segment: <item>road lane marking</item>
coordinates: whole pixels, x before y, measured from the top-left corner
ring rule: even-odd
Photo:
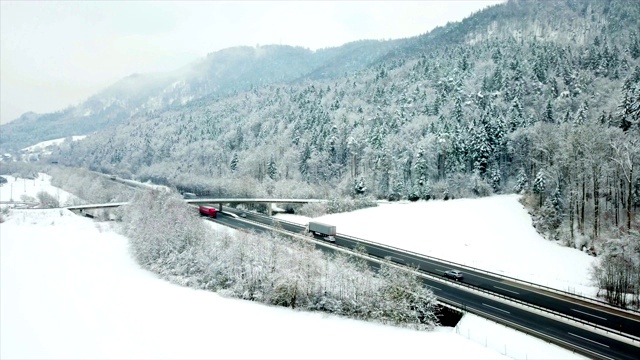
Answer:
[[[567,333],[569,334],[576,337],[586,340],[599,345],[609,348],[609,346],[593,340],[577,335],[570,332]]]
[[[444,270],[438,269],[434,269],[439,272],[444,272]]]
[[[519,293],[514,291],[503,288],[497,286],[493,286],[498,289],[499,289],[519,295]]]
[[[424,284],[427,286],[431,288],[434,288],[438,290],[443,290],[439,288],[434,286]]]
[[[606,318],[595,315],[585,312],[575,309],[572,308],[571,310],[587,315],[601,319],[606,321],[607,320]]]
[[[493,306],[485,304],[486,303],[482,303],[482,305],[492,308],[496,310],[501,311],[505,313],[510,314],[510,312]]]

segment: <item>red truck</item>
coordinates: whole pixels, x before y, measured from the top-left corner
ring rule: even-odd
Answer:
[[[214,218],[216,218],[218,210],[216,208],[208,206],[199,206],[199,212],[201,216],[206,216]]]

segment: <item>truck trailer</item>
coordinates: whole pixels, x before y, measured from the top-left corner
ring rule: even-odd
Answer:
[[[206,216],[214,218],[218,217],[217,216],[217,209],[213,207],[209,206],[201,206],[203,205],[199,206],[199,212],[201,216]]]
[[[331,225],[318,222],[309,222],[307,226],[308,233],[309,232],[319,236],[323,237],[323,239],[331,242],[335,242],[336,229],[336,225]]]

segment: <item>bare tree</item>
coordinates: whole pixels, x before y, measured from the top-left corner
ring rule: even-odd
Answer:
[[[618,166],[623,176],[627,186],[626,215],[626,229],[628,233],[631,229],[633,195],[632,186],[634,178],[634,168],[637,163],[640,152],[640,134],[634,131],[628,131],[628,132],[620,134],[611,141],[611,146],[613,149],[615,154],[611,158]]]
[[[60,204],[58,199],[54,196],[47,192],[43,191],[39,191],[36,195],[41,207],[46,208],[55,208],[60,207]]]

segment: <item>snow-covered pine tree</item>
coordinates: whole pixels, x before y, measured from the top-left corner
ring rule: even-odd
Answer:
[[[230,168],[232,172],[233,172],[237,171],[238,167],[238,156],[235,152],[230,163]]]
[[[620,126],[625,132],[634,126],[640,129],[640,84],[637,83],[633,84],[631,79],[633,76],[625,81],[623,89],[623,99],[619,106],[620,122]],[[639,74],[640,70],[638,70]]]
[[[408,200],[412,201],[416,201],[420,199],[420,195],[421,187],[418,183],[416,183],[412,186],[411,190],[408,195]]]
[[[514,187],[514,191],[517,193],[521,193],[522,191],[527,189],[528,183],[528,179],[525,171],[524,168],[521,168],[517,176],[516,180],[516,184]]]
[[[273,157],[271,157],[267,167],[267,172],[269,177],[273,180],[277,180],[279,174],[278,171],[275,161]]]
[[[392,174],[391,178],[392,184],[390,192],[388,196],[388,200],[391,201],[397,201],[401,199],[402,198],[402,194],[404,187],[404,183],[401,177],[398,173],[394,171]]]
[[[542,231],[547,233],[551,237],[555,237],[555,232],[560,225],[562,220],[561,215],[557,210],[553,203],[553,197],[548,197],[544,202],[540,210],[540,220],[538,224]]]
[[[556,186],[555,190],[553,192],[550,197],[551,203],[559,216],[561,217],[564,212],[564,207],[565,209],[563,197],[561,190],[559,186]]]
[[[303,147],[302,151],[300,152],[298,164],[298,168],[300,173],[304,179],[308,180],[308,171],[309,173],[308,161],[311,157],[311,151],[309,146],[305,144]]]
[[[413,174],[415,177],[415,183],[420,187],[424,186],[428,178],[428,169],[427,162],[425,158],[424,149],[421,147],[419,147],[416,154],[414,163],[413,168]]]
[[[420,197],[421,199],[426,200],[430,200],[432,197],[432,192],[430,182],[427,180],[421,188]]]
[[[540,169],[536,176],[536,177],[533,184],[533,192],[539,196],[539,206],[541,207],[543,203],[543,196],[546,189],[546,174],[544,170]]]
[[[361,177],[356,181],[354,181],[354,195],[357,196],[362,196],[366,194],[367,189],[364,178],[363,176],[359,176]]]
[[[494,167],[491,171],[490,178],[490,183],[493,190],[496,194],[500,189],[501,185],[501,177],[500,170],[498,167]]]
[[[548,101],[546,106],[543,118],[543,121],[547,123],[555,123],[553,109],[551,102],[552,101]]]
[[[582,125],[586,123],[588,119],[588,105],[586,101],[581,104],[581,105],[576,115],[574,122],[575,125]]]

